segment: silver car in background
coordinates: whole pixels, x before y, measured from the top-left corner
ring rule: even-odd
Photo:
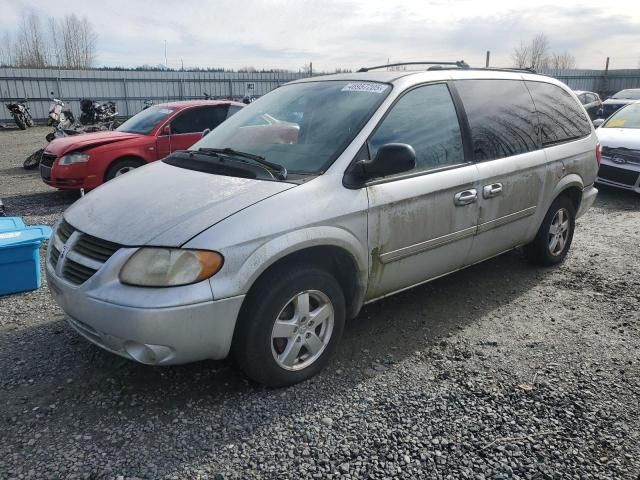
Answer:
[[[637,101],[622,108],[600,125],[596,132],[602,146],[602,157],[597,180],[601,184],[633,191],[640,194],[640,101]]]
[[[273,386],[289,385],[315,375],[327,363],[340,338],[346,321],[356,316],[363,305],[522,246],[530,261],[547,266],[562,263],[571,245],[576,219],[594,203],[599,147],[587,113],[567,86],[551,78],[523,72],[474,69],[465,66],[424,71],[374,71],[318,77],[289,83],[260,98],[215,129],[193,147],[122,176],[86,195],[66,211],[49,245],[46,268],[51,292],[66,314],[67,322],[85,338],[114,353],[150,365],[168,365],[233,355],[239,367],[254,381]]]

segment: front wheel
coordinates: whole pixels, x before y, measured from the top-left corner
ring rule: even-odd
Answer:
[[[109,168],[105,176],[105,181],[108,181],[131,171],[145,164],[143,162],[133,158],[123,158],[113,163]]]
[[[26,125],[29,127],[33,127],[35,124],[33,119],[30,114],[27,114],[26,119]]]
[[[235,361],[248,377],[257,382],[270,387],[279,387],[294,384],[312,377],[324,368],[336,347],[343,332],[346,315],[344,295],[337,280],[325,270],[313,266],[300,269],[280,270],[260,280],[245,301],[235,332],[233,347],[233,354]]]
[[[565,258],[571,245],[575,227],[575,208],[572,201],[567,197],[561,196],[554,201],[546,214],[534,240],[524,248],[524,252],[528,260],[532,263],[545,266],[551,266],[561,263]]]

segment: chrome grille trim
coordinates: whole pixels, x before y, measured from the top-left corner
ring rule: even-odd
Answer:
[[[80,285],[90,279],[121,246],[115,243],[97,238],[77,230],[63,219],[59,224],[53,236],[49,256],[49,262],[58,276],[75,285]]]

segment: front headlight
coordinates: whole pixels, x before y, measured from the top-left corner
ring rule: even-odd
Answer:
[[[64,155],[58,162],[61,165],[66,165],[78,163],[85,163],[89,161],[90,155],[83,152],[75,152]]]
[[[221,254],[212,251],[171,248],[140,248],[125,264],[120,273],[120,282],[136,286],[159,287],[179,286],[199,282],[212,276],[219,271],[223,264],[223,258]]]

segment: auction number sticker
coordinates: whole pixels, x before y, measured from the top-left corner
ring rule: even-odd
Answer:
[[[370,82],[351,82],[341,89],[342,91],[349,92],[364,92],[371,93],[380,94],[387,90],[388,86],[383,84]]]
[[[607,127],[622,127],[625,125],[626,121],[626,119],[613,119],[608,122]]]

